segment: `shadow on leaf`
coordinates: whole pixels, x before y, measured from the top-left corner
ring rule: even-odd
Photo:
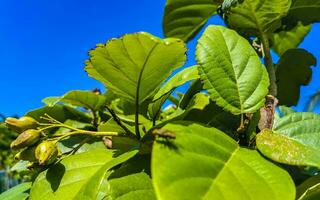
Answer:
[[[50,184],[53,191],[54,192],[59,188],[62,178],[65,172],[65,166],[63,165],[60,162],[56,164],[53,167],[49,168],[46,174],[46,178]]]

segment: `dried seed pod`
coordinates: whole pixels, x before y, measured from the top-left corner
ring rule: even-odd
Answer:
[[[47,165],[52,163],[56,158],[58,154],[58,150],[56,146],[55,142],[49,141],[43,141],[37,146],[35,152],[35,156],[39,163],[39,165]]]
[[[9,128],[16,132],[21,133],[26,130],[30,129],[34,129],[38,127],[38,125],[39,125],[37,121],[31,117],[27,116],[26,116],[19,118],[20,119],[9,117],[10,118],[6,118],[5,122],[8,128]]]
[[[12,149],[20,149],[26,147],[31,146],[37,142],[39,141],[41,134],[42,133],[38,130],[33,129],[29,129],[20,134],[10,145]]]

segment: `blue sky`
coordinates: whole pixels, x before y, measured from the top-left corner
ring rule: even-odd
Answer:
[[[46,97],[61,95],[70,90],[80,89],[87,90],[103,86],[86,75],[83,62],[88,58],[87,52],[98,43],[103,43],[113,37],[118,37],[126,33],[141,31],[149,32],[163,38],[162,27],[162,18],[165,0],[158,0],[154,1],[146,0],[133,1],[79,0],[30,0],[26,1],[10,0],[0,0],[0,33],[1,81],[0,112],[6,115],[23,114],[29,110],[42,106],[41,100]],[[320,27],[318,23],[300,47],[307,49],[320,60],[320,53],[319,48],[320,40],[319,36]],[[320,69],[316,69],[310,86],[302,88],[302,99],[298,109],[302,109],[303,101],[320,88]],[[194,47],[197,40],[193,40],[188,46],[190,48],[188,65],[194,64]],[[215,16],[209,23],[222,24],[222,20]]]

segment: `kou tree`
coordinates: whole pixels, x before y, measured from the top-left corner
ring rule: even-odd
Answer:
[[[297,47],[310,30],[313,23],[320,22],[320,0],[167,0],[163,25],[166,39],[161,39],[144,32],[129,34],[110,40],[90,51],[85,70],[89,76],[103,83],[107,89],[103,95],[98,91],[72,91],[60,97],[50,97],[43,100],[46,106],[29,112],[21,119],[10,118],[6,120],[8,126],[21,133],[10,146],[21,151],[16,155],[20,169],[24,167],[37,172],[33,181],[19,185],[1,195],[1,199],[62,200],[131,199],[147,200],[158,199],[168,200],[189,199],[271,199],[275,200],[320,199],[320,178],[317,174],[320,167],[320,115],[296,112],[289,107],[297,104],[301,85],[307,85],[312,75],[311,66],[317,65],[314,56],[307,51]],[[198,41],[196,51],[197,65],[182,69],[167,81],[170,73],[184,65],[187,51],[185,44],[196,35],[210,17],[218,13],[224,20],[227,27],[211,25],[207,27]],[[191,81],[190,87],[184,94],[172,95],[176,88]],[[274,63],[271,56],[271,49],[280,56],[279,63]],[[163,110],[163,105],[168,99],[173,104]]]

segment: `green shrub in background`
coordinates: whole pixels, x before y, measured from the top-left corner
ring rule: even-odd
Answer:
[[[17,156],[19,169],[31,170],[34,175],[31,181],[17,186],[1,195],[0,199],[62,200],[103,199],[162,199],[167,200],[196,199],[255,199],[291,200],[296,199],[320,199],[320,181],[318,173],[320,166],[320,116],[314,113],[296,112],[289,107],[298,103],[301,85],[307,85],[312,75],[311,66],[317,65],[314,56],[306,50],[297,47],[310,30],[313,23],[320,22],[320,0],[315,0],[216,0],[167,0],[163,24],[166,40],[144,32],[129,34],[111,40],[104,44],[98,44],[89,54],[85,69],[89,76],[103,83],[108,90],[103,95],[96,91],[71,91],[61,96],[47,98],[43,100],[46,106],[26,113],[28,119],[6,119],[7,125],[20,133],[11,146],[19,152]],[[197,43],[196,54],[197,65],[184,68],[168,80],[170,73],[184,65],[187,51],[185,43],[195,36],[209,18],[218,13],[225,21],[227,27],[211,25],[207,27]],[[184,94],[172,95],[175,89],[188,82],[192,82]],[[273,49],[280,57],[279,63],[274,63],[270,53]],[[163,105],[169,99],[173,104],[162,110]],[[279,105],[279,114],[274,111]]]
[[[0,124],[0,191],[2,192],[17,184],[19,182],[15,178],[14,174],[10,172],[10,168],[13,166],[14,162],[14,154],[13,154],[11,149],[10,148],[10,144],[18,135],[18,134],[14,132],[9,130],[4,123],[1,123],[4,121],[5,117],[1,115]]]

